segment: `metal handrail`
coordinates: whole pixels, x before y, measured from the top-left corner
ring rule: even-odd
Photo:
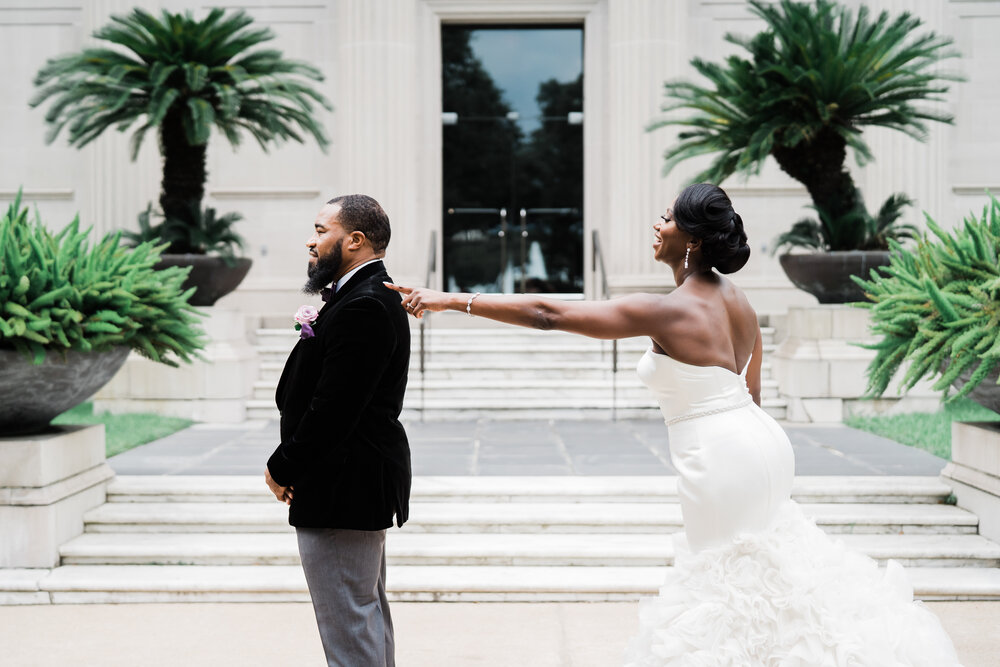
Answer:
[[[594,229],[592,233],[592,273],[600,272],[600,300],[606,300],[610,298],[610,290],[598,230]],[[618,339],[613,339],[612,344],[612,405],[611,409],[613,422],[617,420],[617,383],[618,361]]]
[[[426,351],[425,329],[430,313],[425,311],[419,321],[419,363],[421,392],[420,390],[421,402],[420,413],[422,422],[424,420],[426,387],[425,389]],[[431,287],[431,281],[437,270],[437,257],[436,230],[431,230],[430,234],[428,258],[425,276],[424,286]]]

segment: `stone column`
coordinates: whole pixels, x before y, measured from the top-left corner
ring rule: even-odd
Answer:
[[[143,124],[141,120],[136,122],[128,133],[122,133],[112,128],[83,149],[89,166],[79,182],[79,210],[82,227],[93,226],[95,240],[112,231],[123,228],[137,230],[137,216],[150,201],[157,209],[160,185],[160,160],[156,132],[150,132],[146,135],[143,147],[135,163],[130,158],[130,140],[132,132]],[[93,0],[83,4],[82,46],[108,46],[108,42],[101,42],[90,37],[93,32],[109,23],[111,16],[127,15],[137,4],[156,14],[159,10],[150,6],[151,2],[134,2],[130,0]]]
[[[396,281],[422,279],[432,222],[419,218],[418,187],[422,166],[426,159],[419,151],[423,107],[418,103],[424,93],[419,89],[417,34],[418,5],[412,0],[341,0],[337,3],[336,34],[338,68],[335,75],[334,143],[338,148],[336,181],[338,192],[370,194],[383,205],[391,220],[393,234],[385,262]]]
[[[666,178],[661,177],[664,150],[674,141],[676,132],[666,127],[650,134],[645,128],[661,114],[660,109],[664,100],[662,83],[687,73],[688,35],[690,28],[689,3],[652,0],[609,0],[607,7],[607,33],[608,67],[605,118],[587,118],[595,123],[608,122],[607,166],[605,170],[609,184],[608,219],[597,221],[607,258],[613,292],[624,293],[656,286],[667,287],[673,283],[668,270],[652,261],[652,225],[670,204],[688,174],[679,169]]]
[[[59,565],[59,545],[83,532],[83,516],[85,512],[105,502],[107,483],[115,474],[105,461],[104,425],[52,427],[49,432],[37,435],[13,437],[0,437],[0,558],[0,568],[48,568]]]

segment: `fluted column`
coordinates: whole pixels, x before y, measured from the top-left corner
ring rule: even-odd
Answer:
[[[389,215],[393,230],[386,263],[395,275],[416,275],[425,258],[427,239],[418,231],[432,228],[431,222],[417,218],[417,189],[419,164],[418,135],[420,116],[415,103],[419,98],[417,65],[417,0],[339,0],[337,7],[337,45],[335,139],[337,147],[337,191],[369,194],[379,200]]]
[[[859,171],[855,165],[853,155],[849,157],[851,168],[860,173],[857,182],[862,191],[869,211],[875,213],[889,195],[900,191],[915,201],[913,207],[906,210],[902,220],[923,226],[923,210],[948,227],[951,223],[948,218],[950,187],[947,176],[948,158],[948,136],[953,128],[940,123],[927,121],[928,133],[926,142],[922,142],[900,132],[881,128],[868,128],[863,131],[875,160]],[[947,15],[948,3],[917,0],[881,0],[870,7],[873,15],[886,10],[892,18],[908,12],[922,19],[924,25],[917,31],[921,34],[932,31],[940,35],[948,35]],[[940,111],[955,112],[955,98],[953,89],[945,104],[920,104]],[[955,58],[938,63],[936,70],[956,70],[960,65]]]
[[[667,179],[661,176],[663,153],[676,134],[667,128],[649,134],[645,129],[659,114],[663,98],[662,82],[679,76],[685,71],[688,58],[685,33],[688,28],[688,3],[653,0],[608,0],[608,39],[609,60],[607,104],[608,139],[609,218],[601,227],[614,289],[628,291],[630,286],[671,281],[664,269],[653,264],[651,257],[652,224],[671,202],[682,181],[679,173],[673,173]]]
[[[129,157],[131,132],[121,133],[113,127],[85,148],[87,170],[76,183],[81,223],[85,226],[93,226],[95,239],[118,228],[137,229],[136,216],[150,200],[156,205],[159,191],[160,165],[156,134],[151,132],[147,135],[143,148],[136,162],[132,162]],[[107,24],[111,16],[127,14],[134,6],[142,6],[150,11],[158,11],[156,4],[147,0],[95,0],[82,3],[83,11],[82,33],[79,48],[99,44],[91,36],[95,30]],[[141,118],[130,130],[136,129],[142,123]]]

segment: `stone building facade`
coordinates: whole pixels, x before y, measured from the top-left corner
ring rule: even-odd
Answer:
[[[734,48],[722,39],[726,32],[753,34],[759,25],[742,0],[310,0],[242,0],[237,4],[278,35],[273,44],[288,56],[313,62],[327,75],[320,87],[336,108],[323,116],[332,144],[325,154],[314,145],[287,144],[265,153],[249,140],[236,152],[217,135],[210,144],[206,203],[222,211],[239,211],[246,217],[239,227],[255,266],[241,288],[222,303],[250,315],[289,311],[299,305],[305,258],[303,245],[318,207],[335,194],[364,191],[380,200],[392,218],[394,236],[386,262],[399,282],[424,283],[430,256],[437,258],[432,284],[448,287],[443,267],[450,253],[443,148],[451,120],[442,98],[442,41],[456,25],[474,29],[570,28],[581,32],[582,105],[569,122],[580,128],[582,161],[576,245],[580,293],[599,298],[602,279],[592,268],[594,231],[599,239],[611,291],[661,290],[670,286],[671,276],[651,259],[651,227],[698,164],[683,164],[666,178],[661,175],[662,155],[673,139],[672,130],[645,131],[659,115],[664,80],[695,77],[690,58],[718,60]],[[81,151],[67,147],[64,137],[46,146],[42,110],[28,108],[34,74],[47,58],[82,47],[111,14],[125,13],[133,6],[204,12],[210,4],[183,0],[39,0],[33,3],[0,2],[0,51],[3,55],[0,143],[0,199],[9,200],[20,186],[50,224],[61,227],[77,212],[99,232],[134,226],[136,214],[159,195],[159,158],[154,141],[148,141],[135,164],[128,160],[127,135],[104,136]],[[870,0],[871,9],[916,12],[931,29],[953,37],[962,56],[941,66],[959,70],[967,79],[951,87],[947,105],[957,124],[932,127],[926,144],[893,132],[874,130],[867,135],[877,161],[863,169],[853,167],[870,207],[897,190],[911,195],[919,208],[949,226],[985,201],[984,190],[1000,191],[1000,66],[1000,0]],[[814,300],[792,287],[768,250],[773,238],[807,212],[805,191],[770,163],[760,176],[725,183],[747,225],[754,253],[746,269],[735,277],[761,311],[777,313]],[[517,236],[516,204],[505,218]],[[527,55],[511,50],[510,62]]]

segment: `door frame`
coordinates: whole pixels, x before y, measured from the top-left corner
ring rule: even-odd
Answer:
[[[495,0],[422,0],[418,20],[421,37],[420,54],[420,88],[423,92],[420,111],[423,120],[419,139],[420,183],[418,199],[421,220],[425,221],[427,231],[436,230],[435,262],[438,269],[432,277],[430,287],[442,290],[443,228],[443,155],[441,65],[441,24],[469,24],[582,25],[584,34],[583,70],[584,74],[583,171],[584,236],[583,240],[584,294],[586,298],[600,298],[599,283],[591,269],[592,247],[592,230],[600,227],[600,221],[607,220],[609,195],[607,161],[600,158],[607,143],[607,18],[606,0],[536,0],[529,2],[500,3]]]

